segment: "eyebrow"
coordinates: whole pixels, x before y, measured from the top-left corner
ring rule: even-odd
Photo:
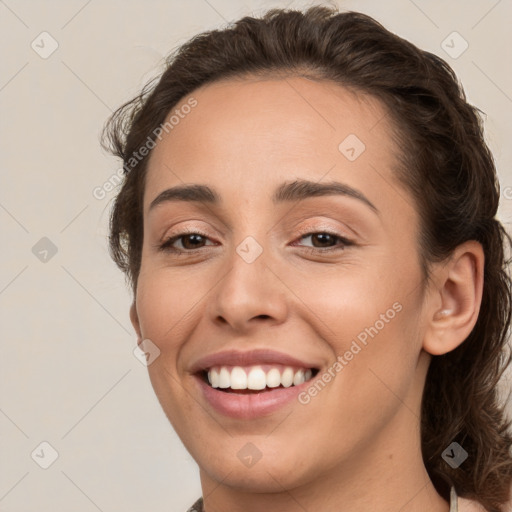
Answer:
[[[360,191],[348,185],[334,181],[325,183],[321,183],[305,180],[297,180],[281,184],[275,191],[271,199],[275,205],[285,202],[300,201],[312,197],[335,195],[347,196],[359,200],[378,214],[380,212],[373,203]],[[168,202],[176,202],[180,201],[193,202],[201,202],[213,205],[218,205],[222,204],[222,198],[216,191],[207,185],[195,184],[186,184],[169,188],[161,192],[151,203],[149,207],[149,211],[161,204]]]

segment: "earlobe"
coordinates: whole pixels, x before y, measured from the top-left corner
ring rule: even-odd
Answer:
[[[432,355],[442,355],[455,349],[468,337],[477,321],[481,303],[483,286],[484,255],[482,245],[475,241],[468,241],[457,248],[447,262],[441,264],[433,270],[433,288],[429,293],[431,297],[430,306],[427,311],[427,327],[423,342],[423,349]]]
[[[130,307],[129,315],[130,313],[130,319],[138,338],[138,343],[140,343],[142,339],[140,325],[138,314],[136,308],[136,304],[135,299]]]

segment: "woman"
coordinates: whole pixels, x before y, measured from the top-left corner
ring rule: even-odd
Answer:
[[[149,378],[166,415],[199,467],[203,495],[190,510],[220,511],[301,510],[443,511],[468,510],[506,511],[512,479],[511,434],[495,386],[511,358],[505,359],[506,334],[510,321],[511,289],[504,258],[505,229],[496,219],[499,191],[493,159],[484,141],[478,111],[467,102],[452,70],[444,61],[396,36],[366,15],[316,6],[304,12],[273,9],[260,19],[246,17],[226,29],[199,34],[172,55],[162,76],[112,116],[106,134],[110,150],[123,159],[126,176],[112,211],[110,245],[112,256],[131,282],[134,299],[129,315],[148,360]]]

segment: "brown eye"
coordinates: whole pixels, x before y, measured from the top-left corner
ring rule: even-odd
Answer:
[[[336,234],[328,232],[313,232],[301,236],[300,240],[311,238],[312,246],[305,246],[310,252],[327,252],[331,250],[342,250],[348,246],[353,245],[353,243],[347,239]]]
[[[190,252],[203,247],[209,239],[207,236],[201,233],[191,232],[189,233],[181,233],[169,238],[159,247],[161,251],[176,252]],[[182,246],[175,245],[177,241]],[[208,245],[214,245],[213,243]]]
[[[317,247],[328,247],[332,246],[333,242],[335,244],[335,237],[329,233],[317,233],[310,235],[314,246]],[[318,242],[319,245],[315,245],[317,244],[314,242]]]
[[[204,244],[204,238],[202,235],[198,234],[188,234],[178,238],[183,240],[182,243],[183,248],[188,249],[195,249],[199,247],[203,242]]]

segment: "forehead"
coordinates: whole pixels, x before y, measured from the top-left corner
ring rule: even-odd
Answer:
[[[167,117],[184,112],[153,150],[150,158],[146,183],[145,206],[162,188],[183,183],[214,183],[228,191],[257,193],[273,181],[278,182],[300,176],[318,181],[329,172],[330,178],[340,177],[340,172],[347,180],[356,179],[359,184],[375,177],[374,166],[379,173],[392,167],[394,151],[385,107],[375,98],[348,89],[332,82],[311,80],[303,77],[290,77],[282,79],[262,78],[232,79],[205,85],[181,100]],[[181,110],[192,98],[196,103],[194,107]]]

